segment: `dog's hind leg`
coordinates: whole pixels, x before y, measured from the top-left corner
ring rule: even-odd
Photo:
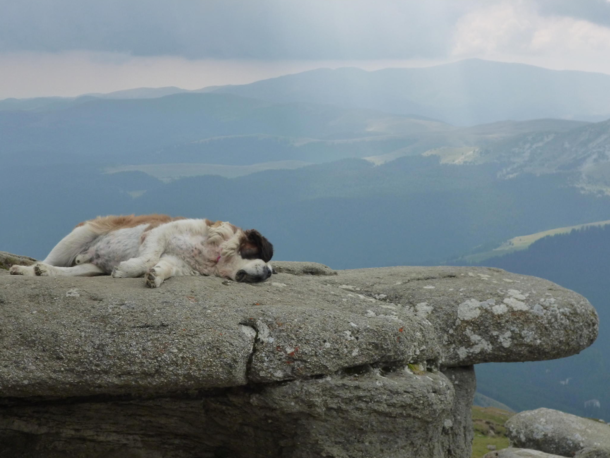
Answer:
[[[164,255],[155,266],[149,269],[145,276],[145,286],[152,288],[157,288],[167,279],[174,276],[184,276],[197,275],[198,273],[192,269],[189,265],[179,258],[172,255]]]
[[[59,267],[40,262],[34,265],[33,268],[36,276],[49,276],[53,277],[60,276],[67,276],[71,277],[76,276],[91,276],[104,275],[105,273],[102,269],[93,264],[88,263],[79,265],[72,267]]]
[[[88,225],[84,224],[83,226],[79,226],[72,230],[72,232],[63,238],[51,251],[43,261],[43,263],[53,266],[64,267],[71,267],[77,256],[83,252],[99,235],[99,234],[89,229]]]

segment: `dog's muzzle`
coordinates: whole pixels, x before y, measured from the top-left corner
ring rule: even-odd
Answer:
[[[268,279],[272,274],[272,270],[268,266],[264,266],[261,270],[261,273],[251,274],[244,270],[240,270],[236,273],[235,280],[238,282],[255,283],[262,282]]]

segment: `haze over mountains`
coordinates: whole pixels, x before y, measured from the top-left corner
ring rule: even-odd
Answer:
[[[472,59],[449,64],[423,68],[385,69],[371,72],[353,68],[321,69],[261,81],[245,85],[227,86],[203,89],[199,91],[238,95],[278,103],[314,103],[369,109],[394,114],[428,117],[459,126],[473,125],[508,120],[521,120],[551,118],[598,121],[610,118],[610,75],[585,72],[550,70],[528,65],[494,62]],[[144,88],[99,95],[94,94],[76,98],[42,98],[19,101],[12,99],[0,101],[0,110],[26,109],[37,110],[85,103],[93,97],[120,99],[152,98],[187,92],[179,88],[168,87],[156,89]]]
[[[277,259],[318,261],[337,268],[445,263],[472,253],[487,252],[515,236],[610,219],[610,75],[554,71],[529,66],[472,60],[423,69],[389,69],[370,73],[356,69],[318,70],[249,84],[187,91],[177,88],[139,89],[104,95],[0,101],[0,191],[6,197],[0,211],[0,250],[41,258],[78,222],[103,214],[157,213],[227,220],[244,227],[257,227],[275,244]],[[593,304],[610,309],[610,304]]]

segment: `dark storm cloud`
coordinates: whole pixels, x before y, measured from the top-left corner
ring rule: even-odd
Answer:
[[[583,19],[604,26],[610,26],[610,2],[606,0],[535,0],[539,7],[539,12],[543,15],[566,16],[578,19]]]
[[[485,4],[482,0],[466,0],[459,2],[440,0],[221,0],[191,1],[143,0],[0,0],[0,52],[58,52],[76,50],[117,52],[143,56],[176,55],[191,58],[314,59],[390,59],[443,57],[449,52],[453,26],[460,16],[477,5]]]

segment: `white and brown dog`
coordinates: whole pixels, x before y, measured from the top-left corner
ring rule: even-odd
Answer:
[[[227,222],[212,222],[206,219],[185,219],[159,215],[131,216],[101,216],[79,224],[53,248],[45,260],[32,266],[12,266],[9,272],[14,275],[45,276],[80,276],[111,275],[116,278],[137,277],[144,276],[146,286],[153,288],[159,287],[163,281],[173,276],[198,275],[213,275],[241,282],[262,282],[271,276],[272,268],[268,263],[273,256],[273,245],[256,230],[243,230]]]

